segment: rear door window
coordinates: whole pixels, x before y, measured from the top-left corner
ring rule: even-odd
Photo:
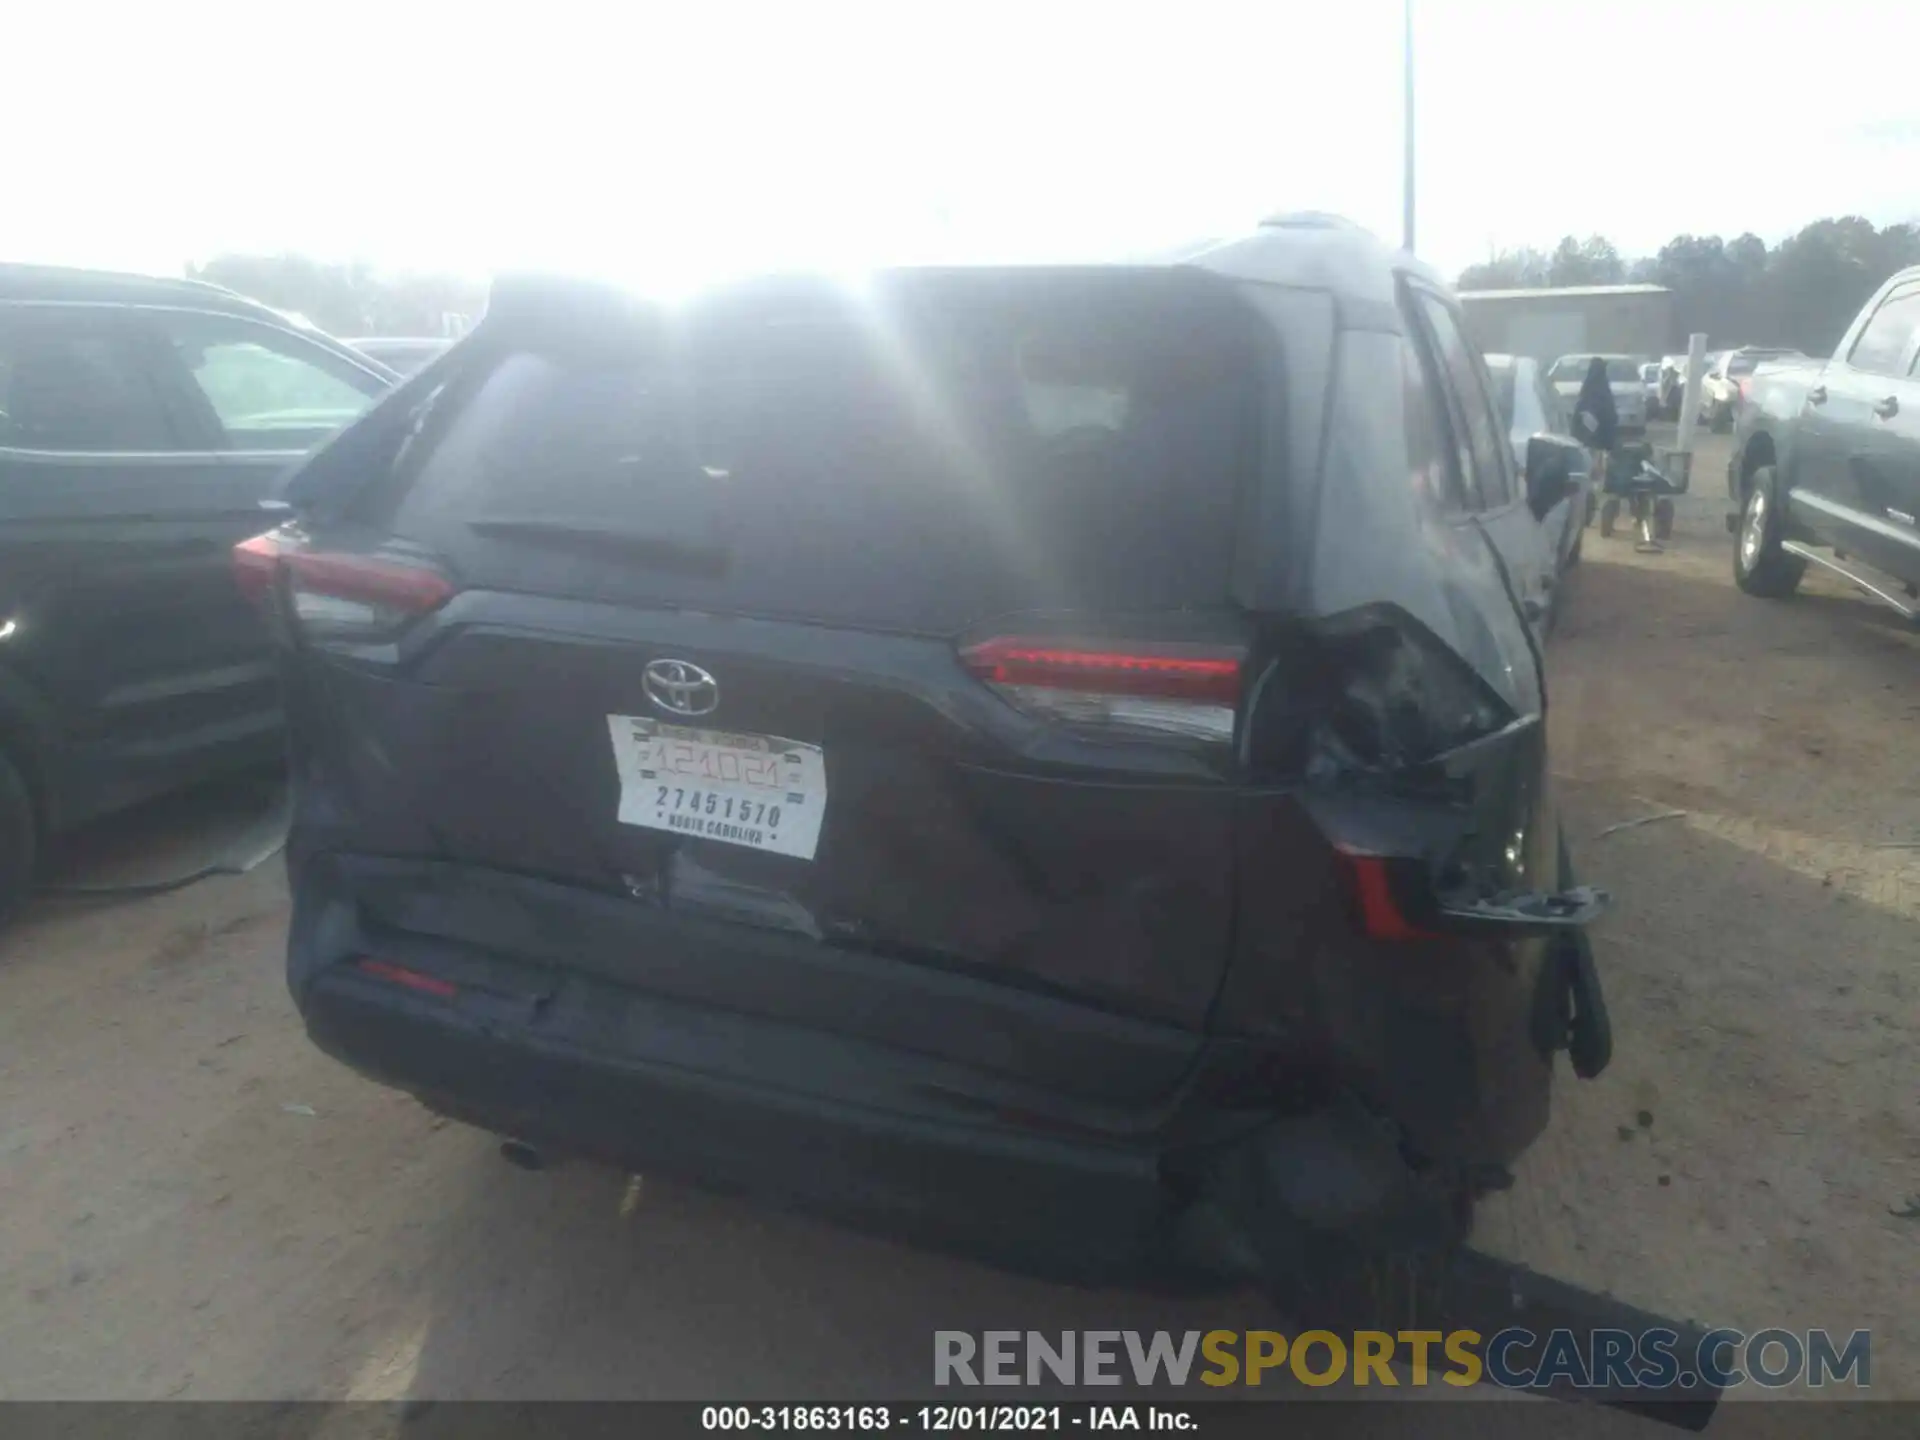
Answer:
[[[1853,368],[1887,376],[1903,375],[1910,346],[1920,322],[1920,284],[1896,288],[1876,310],[1863,329],[1847,358]]]
[[[1436,359],[1454,403],[1459,460],[1467,491],[1475,509],[1501,508],[1513,499],[1506,444],[1486,388],[1483,364],[1467,342],[1449,306],[1435,295],[1416,291],[1416,297]]]
[[[360,415],[388,388],[381,378],[308,341],[264,323],[209,312],[156,312],[154,319],[217,422],[227,449],[250,451],[291,451],[308,449]]]
[[[1448,425],[1441,413],[1442,400],[1436,378],[1431,375],[1411,339],[1403,338],[1401,345],[1402,411],[1413,486],[1429,505],[1440,512],[1460,512],[1469,509],[1458,466],[1452,460]]]
[[[469,584],[796,617],[913,632],[948,633],[989,616],[1028,609],[1153,611],[1225,606],[1242,489],[1252,481],[1264,359],[1251,318],[1218,282],[1166,273],[983,273],[903,278],[859,295],[797,287],[723,297],[689,313],[656,349],[615,358],[512,348],[497,358],[405,485],[392,528],[452,558]]]

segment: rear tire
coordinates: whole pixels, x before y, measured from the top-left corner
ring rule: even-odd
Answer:
[[[1779,599],[1794,594],[1806,570],[1806,561],[1781,549],[1781,506],[1776,469],[1765,465],[1752,474],[1735,537],[1733,564],[1735,582],[1743,592],[1760,598]]]
[[[1621,506],[1618,498],[1610,497],[1601,503],[1599,514],[1599,527],[1602,538],[1609,539],[1613,537],[1616,523]]]
[[[0,922],[4,920],[29,892],[36,862],[37,828],[31,796],[22,777],[4,752],[0,752]]]
[[[1733,420],[1731,407],[1716,406],[1711,414],[1710,428],[1713,433],[1728,433],[1733,427]]]
[[[1671,538],[1675,520],[1675,505],[1671,499],[1663,498],[1656,502],[1654,512],[1654,539],[1664,542]]]

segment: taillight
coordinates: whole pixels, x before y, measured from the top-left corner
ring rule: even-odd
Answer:
[[[1004,636],[969,645],[960,652],[964,667],[1018,708],[1081,728],[1153,738],[1179,738],[1231,742],[1242,685],[1243,655],[1236,649],[1181,643],[1129,643]]]
[[[1417,766],[1500,731],[1518,718],[1516,712],[1452,648],[1397,606],[1368,606],[1328,619],[1316,628],[1324,674],[1317,702],[1307,707],[1308,743],[1316,764],[1366,772],[1394,772]]]
[[[376,639],[391,635],[413,619],[439,608],[455,593],[452,583],[432,568],[384,556],[301,551],[284,556],[291,608],[304,633],[315,638]]]
[[[313,550],[295,529],[285,527],[238,544],[233,551],[234,577],[243,594],[258,604],[271,598],[282,579],[293,617],[307,638],[367,641],[390,637],[414,619],[441,607],[456,591],[452,583],[434,567],[407,557],[382,553],[356,554]]]

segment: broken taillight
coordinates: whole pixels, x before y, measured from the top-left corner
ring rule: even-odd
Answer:
[[[1225,743],[1232,740],[1242,685],[1243,655],[1238,649],[1181,643],[1134,643],[1077,641],[1023,636],[999,636],[966,646],[959,654],[964,666],[1018,709],[1084,729],[1149,738],[1181,738]]]

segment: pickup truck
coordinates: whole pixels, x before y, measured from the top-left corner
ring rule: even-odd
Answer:
[[[1756,369],[1739,423],[1728,474],[1734,577],[1743,592],[1768,599],[1794,593],[1810,562],[1829,568],[1911,620],[1920,618],[1920,373],[1915,372],[1920,340],[1920,265],[1899,272],[1884,284],[1855,318],[1829,361],[1775,360]]]

